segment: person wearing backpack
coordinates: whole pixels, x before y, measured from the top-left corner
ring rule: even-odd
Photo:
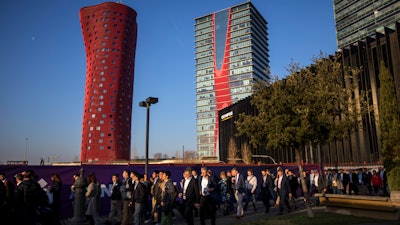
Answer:
[[[255,196],[257,185],[257,178],[253,173],[252,169],[248,169],[247,174],[247,178],[245,181],[245,186],[246,200],[245,204],[243,208],[244,211],[247,211],[247,208],[250,201],[252,201],[254,211],[257,211],[256,204],[256,194]]]

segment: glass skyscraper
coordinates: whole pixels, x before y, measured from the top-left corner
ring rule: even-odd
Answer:
[[[218,110],[222,109],[236,102],[249,96],[253,93],[253,85],[255,80],[265,80],[269,79],[269,64],[267,22],[250,1],[226,9],[203,16],[195,19],[195,48],[196,70],[196,103],[197,125],[197,151],[199,157],[218,157]]]
[[[375,34],[377,32],[384,33],[384,27],[395,29],[395,22],[400,22],[400,1],[396,0],[368,0],[358,1],[338,0],[334,0],[334,9],[338,48],[341,48]]]

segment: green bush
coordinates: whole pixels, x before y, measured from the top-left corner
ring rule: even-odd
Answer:
[[[400,167],[398,166],[396,166],[390,171],[389,172],[387,176],[388,176],[388,184],[391,192],[392,191],[400,191]]]

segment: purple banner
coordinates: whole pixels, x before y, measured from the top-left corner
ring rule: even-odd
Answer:
[[[114,173],[119,174],[120,178],[122,178],[121,174],[124,169],[135,170],[140,173],[144,174],[144,164],[138,165],[93,165],[71,166],[20,166],[0,165],[0,171],[5,173],[8,180],[13,181],[13,176],[16,174],[26,170],[31,170],[35,171],[42,183],[47,184],[46,186],[51,185],[51,179],[50,178],[52,174],[59,174],[63,183],[62,192],[61,218],[66,218],[73,217],[73,209],[72,202],[70,198],[71,191],[70,187],[73,183],[73,175],[80,172],[79,171],[81,167],[84,169],[86,178],[89,173],[94,173],[101,184],[102,193],[101,194],[101,200],[100,215],[107,215],[110,207],[110,190],[111,178]],[[199,175],[202,165],[185,164],[175,165],[177,164],[159,165],[152,164],[147,167],[150,174],[153,170],[167,170],[171,171],[171,179],[179,185],[182,178],[183,171],[186,167],[190,167],[196,170]],[[260,179],[261,168],[269,168],[273,174],[275,174],[277,165],[236,165],[240,173],[245,174],[246,175],[249,168],[253,170],[255,175]],[[233,165],[227,164],[214,164],[212,165],[205,165],[209,169],[218,177],[220,172],[229,170],[233,168]],[[289,169],[298,175],[298,167],[293,164],[281,166],[285,169]],[[307,171],[314,169],[319,168],[319,165],[304,165],[303,169]]]

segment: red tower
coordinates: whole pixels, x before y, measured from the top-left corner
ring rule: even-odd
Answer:
[[[85,7],[80,10],[80,18],[86,54],[86,82],[84,102],[84,107],[82,131],[81,162],[106,162],[118,160],[130,160],[131,128],[132,102],[133,93],[135,53],[137,36],[136,12],[127,6],[119,3],[107,2],[93,6]]]

